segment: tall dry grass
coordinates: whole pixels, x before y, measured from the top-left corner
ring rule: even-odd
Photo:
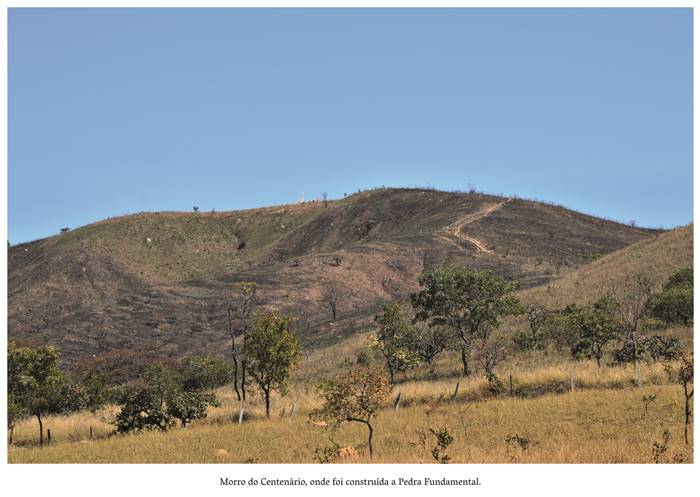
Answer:
[[[445,428],[455,439],[446,451],[452,463],[653,463],[652,445],[661,440],[665,429],[671,432],[671,442],[660,462],[692,462],[692,445],[686,446],[683,441],[682,393],[679,387],[668,385],[617,390],[582,390],[562,395],[546,395],[531,399],[503,398],[480,402],[458,402],[437,405],[417,404],[394,411],[388,408],[377,416],[375,436],[376,457],[370,460],[364,447],[366,432],[363,426],[345,426],[335,432],[312,425],[304,415],[270,419],[256,418],[243,423],[196,424],[186,429],[175,429],[166,433],[154,432],[116,437],[95,441],[65,441],[43,449],[16,447],[9,448],[9,461],[15,463],[308,463],[316,462],[315,450],[335,443],[359,448],[360,456],[347,459],[335,458],[334,462],[423,463],[434,462],[431,452],[436,440],[429,430]],[[526,450],[505,440],[516,435],[530,443]],[[655,394],[655,400],[645,408],[642,397]]]

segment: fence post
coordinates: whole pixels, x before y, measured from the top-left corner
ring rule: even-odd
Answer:
[[[239,412],[238,423],[240,425],[241,425],[243,420],[244,410],[242,407]]]
[[[93,439],[93,428],[91,425],[89,428],[89,438],[92,439]]]
[[[571,367],[569,367],[569,377],[570,391],[573,392],[574,390],[574,385],[573,368]]]
[[[457,401],[456,400],[458,391],[460,384],[458,381],[455,388],[453,395],[452,393],[451,402]]]
[[[295,412],[296,406],[296,402],[294,402],[291,408],[290,413],[290,417],[294,417],[293,416]]]
[[[396,399],[394,403],[394,407],[395,411],[398,411],[400,407],[401,393],[402,392],[399,392]]]
[[[513,397],[513,382],[512,373],[509,373],[509,386],[510,396]]]

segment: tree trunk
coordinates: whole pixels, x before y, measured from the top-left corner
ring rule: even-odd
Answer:
[[[269,418],[270,418],[270,392],[271,391],[267,390],[265,392],[265,399],[266,417]]]
[[[600,368],[601,366],[601,353],[599,350],[597,354],[596,353],[596,357],[597,367]]]
[[[14,423],[10,428],[9,438],[8,440],[8,444],[11,445],[13,441],[13,439]]]
[[[243,359],[241,366],[242,366],[241,377],[241,384],[240,382],[242,397],[242,399],[245,403],[246,399],[245,381],[246,379],[246,365],[244,360]]]
[[[394,383],[394,370],[392,366],[388,364],[388,368],[390,380],[390,384],[393,385]]]
[[[369,455],[371,459],[373,456],[373,444],[372,446],[373,438],[373,429],[372,425],[368,422],[367,424],[368,428],[368,445]]]
[[[461,351],[461,355],[463,366],[463,370],[464,376],[469,376],[470,373],[468,365],[468,357],[466,347],[463,347]]]
[[[241,394],[238,387],[238,376],[239,378],[238,370],[239,366],[238,365],[238,360],[236,356],[235,351],[232,350],[233,370],[233,384],[235,392],[237,396],[237,400],[241,402]]]
[[[42,419],[40,414],[36,414],[37,420],[38,418],[39,430],[39,438],[40,446],[42,446],[42,448],[44,444],[43,427]]]

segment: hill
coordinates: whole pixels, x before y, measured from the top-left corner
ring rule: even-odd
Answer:
[[[624,286],[627,277],[637,274],[644,275],[659,287],[677,270],[693,265],[693,225],[691,224],[640,241],[623,249],[601,257],[570,272],[547,284],[521,291],[521,296],[524,300],[545,304],[550,307],[562,307],[570,303],[587,304],[599,297],[611,288]]]
[[[527,287],[545,284],[593,259],[642,241],[653,242],[660,231],[639,228],[589,216],[550,204],[474,193],[454,193],[415,189],[380,189],[359,193],[337,201],[306,203],[223,213],[143,213],[109,219],[42,240],[10,247],[8,258],[8,336],[27,346],[50,343],[62,348],[64,362],[73,366],[108,362],[114,369],[135,367],[154,358],[176,357],[195,352],[223,352],[226,343],[225,304],[236,282],[256,281],[262,304],[300,318],[298,328],[309,348],[321,347],[365,327],[383,302],[405,298],[416,289],[416,279],[423,270],[444,265],[466,264],[492,270]],[[333,323],[320,303],[323,289],[333,284],[340,289],[339,319]]]

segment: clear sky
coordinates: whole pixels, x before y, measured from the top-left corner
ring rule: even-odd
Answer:
[[[9,15],[9,89],[8,236],[12,243],[34,239],[111,216],[142,211],[173,210],[228,210],[292,202],[317,197],[325,190],[331,198],[374,186],[430,186],[449,190],[475,188],[483,191],[550,200],[581,211],[644,225],[669,227],[692,222],[692,10],[617,10],[469,9],[427,10],[211,10],[11,9]]]

